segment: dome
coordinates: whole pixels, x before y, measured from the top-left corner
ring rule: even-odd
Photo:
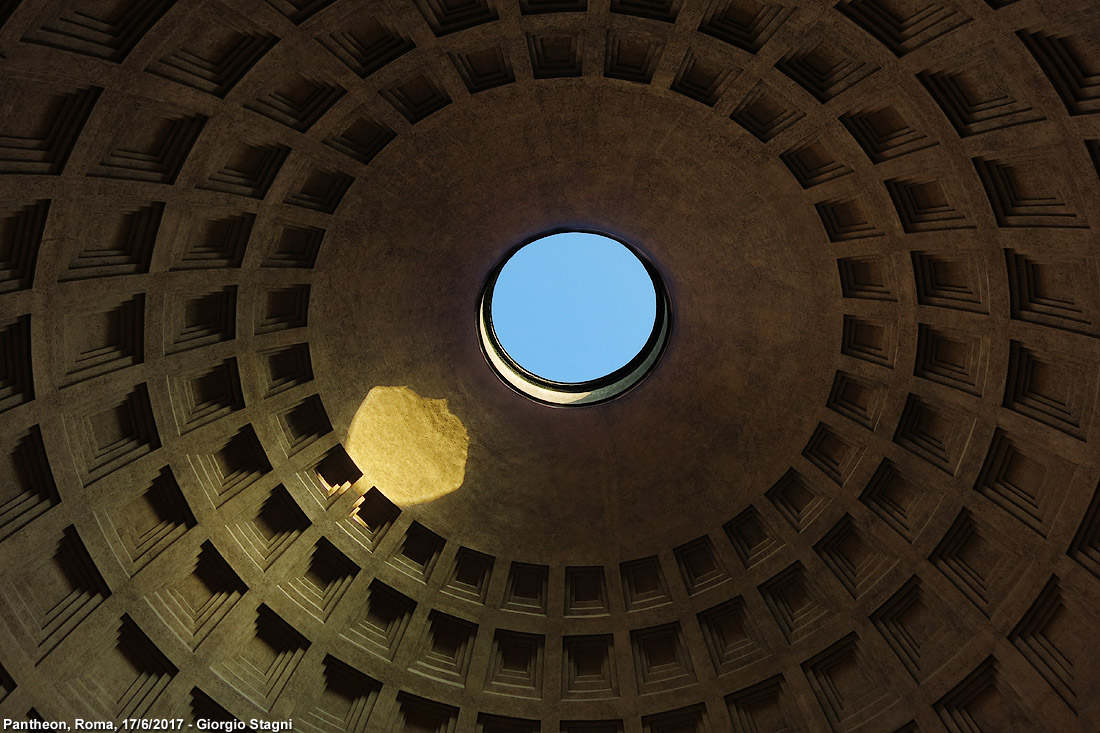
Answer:
[[[1100,10],[1080,0],[0,0],[0,715],[26,730],[51,722],[161,720],[182,727],[367,733],[758,733],[786,731],[1096,731],[1100,726],[1100,195]],[[492,271],[519,245],[558,231],[598,232],[630,245],[659,283],[659,317],[639,379],[613,398],[575,410],[545,404],[502,380],[479,334],[481,300]]]

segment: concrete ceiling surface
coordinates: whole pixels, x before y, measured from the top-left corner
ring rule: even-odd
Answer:
[[[299,730],[369,733],[694,733],[790,731],[1095,731],[1100,729],[1100,239],[1100,9],[1077,0],[0,0],[0,716],[14,720],[288,720]],[[551,409],[511,391],[485,363],[475,325],[480,292],[491,269],[518,243],[562,227],[604,232],[634,244],[658,269],[673,304],[669,345],[653,372],[623,397],[591,408]]]

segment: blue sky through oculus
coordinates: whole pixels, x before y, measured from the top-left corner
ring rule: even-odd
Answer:
[[[551,235],[531,243],[517,251],[504,266],[497,279],[492,302],[492,321],[500,345],[520,366],[544,378],[561,382],[581,382],[603,377],[629,362],[643,347],[652,330],[656,313],[656,296],[650,276],[636,255],[615,240],[599,235],[573,232]]]

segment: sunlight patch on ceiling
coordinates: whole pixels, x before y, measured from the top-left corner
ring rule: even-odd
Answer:
[[[435,500],[458,489],[464,480],[469,438],[464,424],[449,411],[447,400],[421,397],[407,386],[377,386],[370,390],[352,420],[346,443],[348,454],[363,471],[367,485],[374,486],[398,506],[404,507]]]

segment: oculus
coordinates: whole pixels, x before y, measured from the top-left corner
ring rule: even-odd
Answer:
[[[669,298],[656,268],[631,245],[601,233],[582,231],[562,231],[541,235],[511,250],[490,273],[479,301],[478,332],[487,362],[509,387],[540,403],[559,406],[581,406],[597,404],[618,397],[641,381],[653,369],[666,345],[671,324]]]

